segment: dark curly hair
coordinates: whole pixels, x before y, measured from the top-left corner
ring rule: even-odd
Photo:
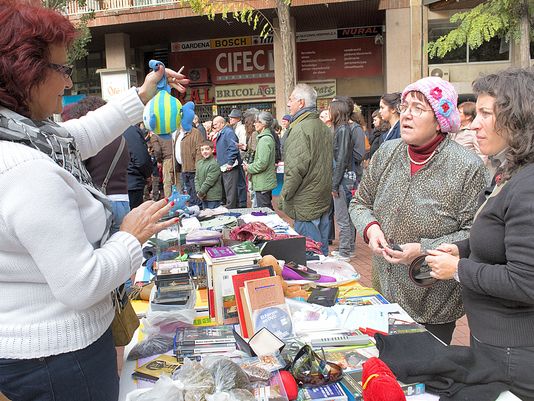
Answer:
[[[1,0],[0,5],[0,105],[26,116],[29,116],[28,100],[32,89],[45,81],[47,74],[43,73],[48,67],[50,54],[49,50],[51,45],[63,45],[67,47],[71,44],[75,37],[76,33],[74,26],[66,17],[53,10],[41,6],[33,5],[28,2],[12,0]]]
[[[473,82],[473,90],[476,95],[485,94],[495,98],[494,111],[496,117],[495,122],[495,129],[498,135],[507,137],[509,149],[506,155],[507,162],[504,167],[502,179],[508,179],[523,166],[534,163],[534,69],[523,69],[511,68],[498,73],[485,75]]]

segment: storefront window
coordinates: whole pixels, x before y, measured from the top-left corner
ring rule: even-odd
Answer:
[[[75,67],[72,78],[73,82],[73,87],[72,92],[76,94],[100,94],[101,92],[100,75],[96,73],[97,70],[105,67],[105,57],[104,52],[91,52],[84,58],[75,62]]]
[[[510,56],[508,43],[505,40],[498,37],[494,37],[489,41],[483,43],[478,49],[469,49],[464,45],[446,54],[443,58],[433,57],[428,60],[428,64],[440,64],[459,63],[474,62],[503,61],[509,60]],[[429,21],[429,26],[428,41],[435,41],[440,37],[445,35],[453,29],[454,25],[446,21]]]

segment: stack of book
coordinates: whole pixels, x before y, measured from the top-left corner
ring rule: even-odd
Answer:
[[[233,332],[233,326],[203,326],[199,327],[194,327],[178,328],[175,335],[174,342],[174,352],[177,358],[201,356],[208,354],[219,354],[236,351],[236,341]]]
[[[162,261],[158,262],[155,280],[156,289],[155,294],[152,300],[152,304],[167,305],[186,305],[194,290],[194,287],[187,262],[172,260],[168,261]]]
[[[254,263],[261,258],[258,248],[251,241],[247,241],[233,246],[213,247],[209,247],[205,248],[204,257],[207,263],[207,273],[208,303],[210,315],[218,324],[234,324],[238,323],[237,307],[232,282],[232,276],[236,274],[241,270],[259,267]]]

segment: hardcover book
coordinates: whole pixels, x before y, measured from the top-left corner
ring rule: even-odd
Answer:
[[[259,265],[250,264],[246,266],[235,266],[223,268],[213,266],[213,280],[216,314],[216,318],[219,323],[227,325],[230,324],[236,324],[239,322],[238,315],[238,309],[235,292],[233,284],[232,277],[242,271],[252,271],[258,269]]]
[[[249,337],[248,328],[246,324],[244,307],[242,297],[239,289],[243,287],[245,282],[250,280],[272,276],[274,276],[274,269],[270,266],[265,267],[261,267],[253,270],[243,271],[238,270],[236,275],[232,275],[232,283],[234,291],[235,301],[237,309],[238,319],[243,337],[247,338]]]

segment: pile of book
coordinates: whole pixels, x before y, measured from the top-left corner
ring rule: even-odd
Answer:
[[[177,328],[174,340],[174,352],[177,358],[192,357],[207,355],[220,354],[236,350],[236,341],[233,332],[233,326],[213,326],[193,327]]]
[[[219,324],[234,324],[238,323],[237,307],[235,301],[235,295],[232,283],[232,276],[243,270],[258,267],[255,263],[261,258],[258,248],[251,241],[246,241],[233,246],[211,247],[206,247],[203,254],[207,264],[207,274],[208,304],[210,317]]]
[[[176,305],[174,306],[186,305],[194,290],[194,285],[189,272],[189,267],[187,263],[175,260],[158,261],[155,282],[156,290],[152,302],[153,304],[164,305]]]

